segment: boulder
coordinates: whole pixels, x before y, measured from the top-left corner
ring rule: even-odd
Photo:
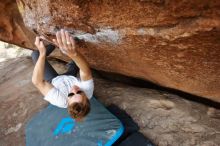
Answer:
[[[114,1],[110,0],[104,1],[92,1],[86,0],[82,1],[74,0],[56,0],[58,1],[46,0],[42,1],[38,0],[18,0],[18,4],[25,25],[34,32],[53,38],[56,31],[62,28],[67,30],[75,37],[79,39],[79,50],[88,60],[92,68],[104,71],[117,73],[149,81],[164,87],[175,89],[220,102],[220,20],[220,1],[198,0],[191,1],[189,0],[151,0],[129,1],[125,0],[119,1]],[[58,51],[53,56],[64,60],[69,60]]]
[[[216,104],[213,108],[210,104],[206,105],[201,103],[188,100],[184,99],[186,96],[181,96],[164,91],[146,88],[139,88],[125,84],[120,83],[107,80],[97,77],[95,77],[95,90],[94,94],[99,100],[107,106],[115,105],[132,117],[132,118],[138,125],[141,133],[151,140],[155,145],[162,146],[193,146],[197,145],[202,146],[216,146],[220,145],[220,137],[219,133],[220,129],[220,125],[218,124],[220,121],[220,113],[219,104]]]
[[[33,41],[35,37],[35,34],[26,27],[25,26],[21,16],[17,5],[16,0],[5,0],[0,2],[0,40],[10,43],[14,44],[27,48],[34,48]]]

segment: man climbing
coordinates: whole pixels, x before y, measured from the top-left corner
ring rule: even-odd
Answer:
[[[68,64],[68,71],[62,75],[58,75],[58,74],[50,64],[46,58],[55,48],[55,46],[51,45],[44,46],[43,42],[40,37],[36,37],[35,44],[38,50],[33,51],[32,55],[32,59],[35,65],[32,77],[32,81],[33,83],[45,97],[43,98],[52,104],[62,108],[67,108],[69,113],[71,117],[77,120],[81,120],[89,113],[90,109],[90,104],[89,100],[92,96],[94,88],[94,84],[91,71],[89,65],[85,59],[77,50],[74,39],[70,36],[68,32],[63,30],[56,32],[56,39],[53,40],[54,42],[59,48],[62,52],[73,60]],[[80,80],[76,76],[79,69]]]

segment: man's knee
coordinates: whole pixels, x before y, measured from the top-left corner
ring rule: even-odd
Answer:
[[[38,59],[39,55],[39,51],[38,50],[34,50],[31,55],[32,57],[33,62],[35,63]]]

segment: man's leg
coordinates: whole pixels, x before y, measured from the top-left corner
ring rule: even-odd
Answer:
[[[78,67],[75,63],[76,62],[72,61],[67,64],[68,69],[67,72],[62,75],[71,75],[76,77],[78,72],[79,72],[79,68]]]
[[[47,59],[45,61],[44,79],[51,83],[52,79],[58,76],[58,74],[55,70],[49,63]],[[33,50],[31,57],[32,55],[32,60],[35,65],[37,61],[39,56],[39,52],[40,51],[36,50],[34,52]],[[48,56],[55,48],[56,47],[52,45],[48,45],[47,47],[46,45],[46,56]]]

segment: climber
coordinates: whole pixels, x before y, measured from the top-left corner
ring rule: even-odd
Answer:
[[[68,56],[72,61],[67,64],[68,70],[66,73],[59,75],[52,66],[51,66],[46,57],[55,49],[55,46],[51,44],[47,45],[44,45],[43,41],[40,37],[36,36],[35,44],[38,50],[33,51],[32,55],[32,59],[35,65],[32,77],[32,82],[39,90],[44,96],[44,99],[52,104],[61,108],[67,108],[68,111],[71,117],[79,121],[83,119],[90,111],[90,101],[89,101],[92,97],[94,88],[94,84],[91,71],[89,66],[87,62],[77,49],[75,44],[75,40],[71,37],[67,31],[62,29],[56,33],[56,39],[53,39],[54,44],[61,50],[61,52]],[[80,78],[76,78],[78,70]]]

